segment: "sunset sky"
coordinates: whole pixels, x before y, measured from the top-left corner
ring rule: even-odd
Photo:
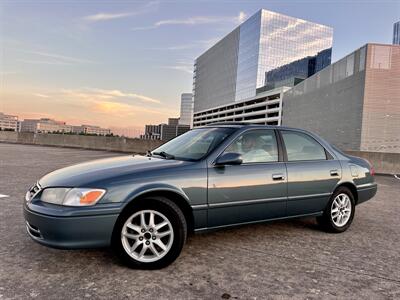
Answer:
[[[179,115],[180,93],[192,91],[192,71],[194,59],[249,16],[262,8],[334,27],[333,61],[337,60],[368,42],[391,43],[393,23],[400,19],[400,1],[392,1],[270,1],[107,1],[9,1],[1,0],[0,7],[0,112],[18,115],[20,119],[29,118],[48,117],[78,125],[83,123],[111,127],[143,128],[144,124],[165,122],[167,118]]]

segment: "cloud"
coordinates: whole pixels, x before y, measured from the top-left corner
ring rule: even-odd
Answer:
[[[179,19],[171,19],[161,20],[149,26],[135,27],[130,29],[134,31],[153,29],[163,26],[170,25],[200,25],[204,24],[227,23],[231,23],[238,24],[244,21],[246,17],[245,13],[241,11],[238,16],[196,16],[187,18]]]
[[[51,96],[39,93],[35,93],[32,95],[40,98],[48,98]]]
[[[97,13],[99,14],[90,15],[83,18],[84,20],[93,22],[104,21],[115,19],[124,18],[132,15],[129,13],[118,13],[114,14],[108,13]]]
[[[194,43],[189,43],[185,44],[172,46],[160,47],[155,47],[147,48],[145,49],[152,50],[169,50],[173,51],[178,50],[185,50],[195,48],[197,45]]]
[[[152,103],[156,103],[158,104],[162,102],[157,99],[143,95],[135,93],[131,93],[123,92],[119,90],[110,90],[94,88],[87,88],[82,90],[62,90],[63,93],[82,99],[89,100],[105,99],[110,100],[120,100],[121,98],[130,99],[134,99],[138,100],[142,102]]]
[[[238,18],[238,22],[240,23],[244,22],[247,17],[247,14],[245,12],[241,11],[239,14]]]
[[[171,69],[185,72],[186,73],[193,74],[193,65],[174,65],[170,66],[162,66],[161,68]]]
[[[82,18],[85,21],[94,23],[95,22],[109,21],[111,20],[125,18],[150,12],[155,10],[154,9],[159,3],[159,1],[152,1],[147,3],[143,6],[131,12],[111,13],[99,13],[91,15],[86,16]]]
[[[93,109],[98,112],[109,114],[120,115],[136,115],[139,113],[147,113],[163,115],[166,113],[163,111],[155,110],[147,108],[141,106],[137,106],[130,104],[116,102],[108,101],[93,101],[92,106],[93,104]]]
[[[166,69],[170,69],[184,72],[189,74],[193,74],[193,62],[186,59],[180,59],[176,60],[175,64],[162,66],[160,68]]]
[[[118,90],[111,90],[95,89],[91,89],[94,91],[99,93],[104,96],[114,98],[114,97],[118,97],[133,98],[138,99],[145,102],[156,103],[161,103],[161,101],[157,99],[153,98],[143,95],[135,93],[125,93]]]
[[[40,64],[61,65],[86,64],[91,64],[95,63],[94,61],[86,59],[68,56],[59,54],[40,51],[23,50],[19,49],[15,49],[15,50],[23,53],[30,54],[36,57],[35,59],[20,59],[19,61],[27,63],[36,64]]]
[[[116,102],[104,101],[98,101],[94,103],[94,109],[101,112],[112,113],[121,113],[126,112],[127,109],[131,107],[130,106],[126,104]]]
[[[218,38],[214,38],[206,40],[201,40],[185,43],[187,44],[182,44],[169,46],[161,47],[155,47],[147,48],[145,49],[152,50],[165,50],[176,51],[183,50],[200,48],[201,49],[207,49],[209,48],[216,43],[222,38],[220,37],[216,37]]]
[[[20,72],[12,71],[0,71],[0,76],[4,76],[15,75],[19,73]]]
[[[72,63],[63,62],[55,61],[38,60],[34,60],[18,59],[17,61],[30,64],[39,64],[56,65],[64,65],[62,66],[72,65]]]

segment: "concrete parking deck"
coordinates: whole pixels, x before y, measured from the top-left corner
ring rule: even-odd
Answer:
[[[22,212],[22,203],[26,190],[40,177],[52,170],[78,162],[119,155],[115,153],[11,144],[0,144],[0,299],[79,299],[86,298],[121,299],[125,298],[152,299],[222,299],[311,298],[381,299],[400,298],[400,181],[392,177],[376,177],[379,187],[376,198],[357,207],[355,219],[350,229],[342,234],[330,234],[319,231],[313,218],[248,226],[205,234],[191,236],[177,261],[167,268],[155,271],[132,270],[123,266],[110,250],[106,249],[66,251],[47,248],[32,241],[26,233]]]

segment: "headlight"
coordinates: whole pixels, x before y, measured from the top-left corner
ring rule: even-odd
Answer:
[[[46,188],[42,193],[41,197],[41,201],[49,203],[67,206],[88,206],[96,204],[99,201],[106,191],[102,189],[80,188]]]
[[[66,194],[67,194],[70,189],[71,188],[46,188],[48,189],[44,189],[41,195],[41,201],[54,204],[62,205]]]

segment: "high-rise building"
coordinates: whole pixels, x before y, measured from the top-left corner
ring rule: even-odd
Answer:
[[[0,113],[0,130],[14,131],[18,131],[19,127],[19,124],[18,117],[13,115],[8,115],[1,112]]]
[[[282,125],[299,127],[313,131],[343,150],[349,150],[400,153],[400,45],[367,44],[328,67],[308,78],[283,94]]]
[[[306,57],[287,64],[266,72],[265,77],[266,85],[260,89],[264,90],[272,89],[277,87],[286,86],[291,87],[295,85],[319,71],[330,64],[331,58],[331,49],[327,49],[318,53],[317,55],[311,56]]]
[[[399,21],[395,23],[394,22],[393,31],[393,44],[398,45],[400,45],[400,21]]]
[[[194,125],[199,124],[197,116],[202,113],[206,119],[213,114],[227,109],[232,105],[245,105],[248,100],[257,98],[258,90],[264,91],[269,90],[265,86],[272,88],[283,85],[274,83],[300,76],[302,80],[330,64],[333,31],[331,27],[261,9],[195,60],[193,81],[194,111]],[[260,119],[252,119],[251,122],[268,123],[267,110],[258,115],[265,115]],[[235,118],[246,120],[246,115]],[[275,73],[272,77],[265,75],[271,72]],[[304,63],[299,63],[305,59]]]
[[[193,110],[193,97],[192,93],[182,93],[181,96],[181,100],[180,115],[179,124],[184,125],[190,125],[192,124]]]
[[[163,123],[156,125],[145,125],[145,133],[139,137],[142,139],[149,139],[167,141],[177,136],[190,130],[190,125],[183,125],[178,123],[179,118],[168,118],[168,124]]]
[[[179,118],[168,118],[168,125],[173,126],[177,126],[179,123]]]

